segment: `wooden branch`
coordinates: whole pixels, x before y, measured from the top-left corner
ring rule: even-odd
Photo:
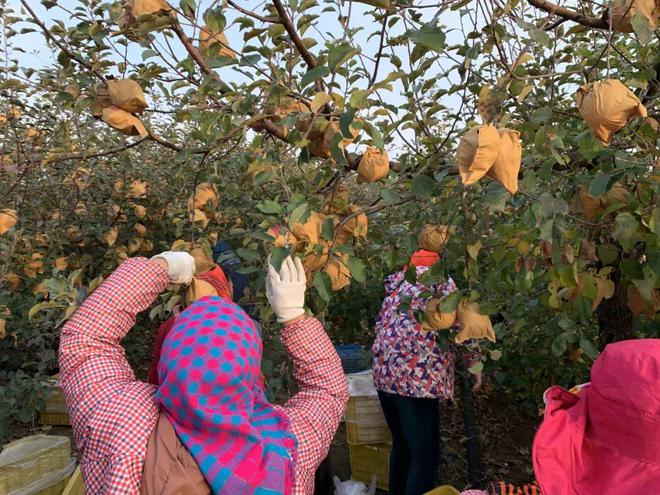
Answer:
[[[292,23],[291,19],[288,15],[281,1],[282,0],[273,0],[273,3],[278,13],[280,19],[296,48],[309,67],[311,69],[317,66],[318,64],[315,58],[307,49],[297,33]]]
[[[606,17],[596,17],[584,15],[576,11],[555,4],[546,0],[528,0],[529,4],[548,13],[556,15],[567,20],[570,20],[585,26],[593,28],[606,30],[609,29],[609,24]]]
[[[90,154],[82,154],[68,155],[54,158],[48,162],[50,163],[56,163],[69,160],[82,160],[101,157],[113,155],[137,146],[142,143],[148,140],[150,137],[145,137],[132,142],[131,142],[115,148],[101,152]]]
[[[373,86],[376,80],[383,49],[384,47],[384,43],[387,21],[389,13],[385,13],[383,18],[383,22],[381,31],[380,35],[379,48],[376,59],[374,70],[369,82],[368,88]]]
[[[88,62],[82,59],[72,52],[65,46],[58,41],[50,32],[43,22],[38,17],[26,0],[20,0],[23,7],[27,10],[34,21],[41,29],[46,37],[50,40],[71,59],[74,60],[89,70],[98,78],[105,83],[107,79],[98,71]]]
[[[251,11],[245,9],[241,7],[235,2],[231,0],[228,0],[227,3],[235,9],[244,14],[248,16],[263,22],[269,23],[280,24],[281,22],[279,18],[262,16]]]
[[[194,46],[190,39],[185,33],[181,24],[177,21],[175,21],[172,28],[190,56],[199,66],[203,73],[211,77],[217,82],[221,82],[219,75],[209,67],[200,52]]]

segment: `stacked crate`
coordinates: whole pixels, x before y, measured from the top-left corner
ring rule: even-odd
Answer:
[[[57,426],[70,425],[68,411],[60,385],[59,380],[59,375],[55,375],[48,380],[46,385],[49,390],[48,396],[44,410],[40,414],[40,422],[44,425],[53,425]]]
[[[349,387],[352,391],[345,413],[345,420],[351,470],[351,479],[361,481],[368,485],[375,474],[377,487],[382,490],[388,490],[389,482],[389,460],[391,449],[391,435],[381,408],[380,403],[373,387],[371,371],[348,375],[349,382],[353,379],[362,380],[367,384],[371,381],[371,391],[366,387]],[[361,393],[366,395],[355,395],[355,388]]]
[[[0,454],[0,494],[19,495],[57,495],[61,494],[75,468],[75,461],[71,456],[70,438],[62,436],[32,435],[12,442],[4,446],[4,450]]]

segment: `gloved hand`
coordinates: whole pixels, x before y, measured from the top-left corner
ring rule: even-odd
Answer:
[[[195,273],[195,260],[189,253],[185,252],[166,251],[155,256],[152,259],[160,258],[166,261],[168,267],[167,269],[170,282],[176,284],[190,284]]]
[[[273,266],[269,263],[266,284],[266,292],[267,298],[279,323],[288,322],[305,314],[304,308],[306,285],[306,278],[304,269],[300,258],[296,257],[295,261],[289,256],[283,262],[279,274],[276,271]]]

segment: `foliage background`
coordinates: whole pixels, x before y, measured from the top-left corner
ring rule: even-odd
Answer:
[[[1,83],[0,207],[17,210],[18,224],[0,237],[0,304],[4,329],[0,349],[0,438],[10,438],[12,423],[33,421],[44,403],[43,378],[57,372],[56,352],[59,328],[92,289],[127,256],[152,255],[179,241],[209,249],[218,237],[232,239],[251,276],[251,298],[265,322],[266,354],[264,364],[271,396],[280,400],[289,393],[288,369],[263,294],[264,264],[271,247],[266,231],[273,225],[290,224],[321,208],[326,194],[341,181],[349,187],[352,202],[369,215],[369,238],[336,249],[351,256],[352,286],[332,295],[323,277],[313,285],[308,302],[336,343],[369,342],[383,292],[382,277],[404,265],[417,246],[416,235],[425,223],[451,224],[455,230],[442,256],[446,271],[470,299],[479,301],[494,323],[499,342],[483,346],[483,359],[492,395],[506,398],[508,406],[536,416],[543,390],[552,383],[568,386],[588,379],[588,368],[604,344],[625,338],[658,337],[657,296],[660,269],[658,189],[657,120],[633,120],[606,149],[594,139],[577,112],[573,95],[579,85],[611,77],[620,79],[640,96],[652,118],[657,116],[659,37],[641,22],[632,34],[613,33],[599,18],[605,6],[595,2],[569,2],[565,5],[582,16],[577,23],[537,7],[538,2],[468,0],[376,2],[390,10],[356,2],[278,1],[249,4],[185,0],[173,5],[178,16],[149,16],[129,30],[118,28],[121,3],[83,0],[28,2],[1,1],[3,72]],[[521,132],[523,159],[519,192],[513,197],[490,178],[466,189],[457,177],[454,153],[463,130],[480,121],[478,102],[486,87],[494,101],[494,121]],[[90,116],[95,84],[110,76],[135,78],[148,95],[149,108],[142,117],[151,134],[145,138],[126,138]],[[296,114],[278,122],[268,110],[283,97],[321,102],[317,117],[339,117],[345,126],[362,118],[362,136],[344,151],[334,145],[331,159],[309,159],[306,136],[295,129]],[[154,329],[179,301],[178,293],[166,292],[148,316],[144,315],[125,343],[129,358],[138,370],[145,370]],[[357,184],[354,169],[366,145],[390,151],[390,177],[374,185]],[[212,220],[204,227],[192,223],[186,202],[200,182],[213,182],[221,193],[220,205],[207,211]],[[617,184],[625,186],[627,198],[593,220],[586,219],[576,199],[580,186],[599,197]],[[202,25],[227,30],[236,57],[204,57],[196,48]],[[23,40],[46,35],[50,58],[36,64]],[[591,310],[598,291],[593,277],[598,271],[615,287],[613,296]],[[628,296],[632,286],[647,300],[647,316],[631,313]],[[146,194],[134,194],[133,180],[146,184]],[[117,227],[118,239],[109,246],[105,235]],[[289,129],[287,139],[278,136],[277,123]],[[136,206],[146,207],[147,217],[138,218]],[[133,228],[137,222],[147,227],[142,236]],[[581,277],[586,288],[576,294]]]

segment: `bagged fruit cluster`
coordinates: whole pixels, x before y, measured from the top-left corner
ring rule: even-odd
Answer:
[[[418,238],[419,247],[424,250],[438,253],[441,252],[448,240],[449,234],[449,228],[445,225],[433,225],[429,224],[423,228]]]
[[[470,185],[477,182],[486,175],[500,182],[512,195],[518,191],[518,175],[521,165],[522,150],[520,140],[520,132],[504,128],[498,129],[490,125],[472,127],[462,138],[457,149],[456,160],[463,185]]]
[[[616,204],[622,203],[627,204],[630,194],[626,188],[621,183],[616,183],[608,192],[598,197],[592,196],[584,186],[579,189],[577,197],[577,210],[582,213],[585,219],[592,221],[597,221],[607,209]]]
[[[634,31],[633,26],[633,18],[640,16],[646,19],[651,33],[655,30],[660,22],[660,3],[656,0],[613,0],[612,5],[612,27],[614,31],[626,33],[631,33]]]
[[[459,303],[457,310],[456,320],[460,327],[459,333],[454,337],[454,341],[459,344],[469,340],[487,339],[492,342],[496,341],[495,332],[488,316],[480,313],[479,304],[464,300]]]
[[[358,182],[363,183],[374,183],[388,176],[390,167],[388,153],[373,147],[369,147],[364,153],[361,158],[357,169],[358,177]]]
[[[442,298],[433,298],[426,306],[422,323],[422,331],[448,330],[456,324],[457,318],[457,311],[446,312],[440,311],[440,305],[442,302]]]
[[[236,54],[229,47],[226,35],[222,32],[215,33],[209,32],[207,27],[203,27],[200,33],[200,50],[204,56],[208,57],[221,56],[235,58]]]
[[[347,244],[355,239],[362,239],[366,240],[368,231],[368,218],[357,205],[350,205],[344,210],[334,210],[330,202],[323,210],[328,213],[312,212],[305,222],[297,222],[289,229],[283,226],[277,226],[269,229],[268,234],[273,238],[272,245],[276,247],[287,247],[294,253],[301,255],[308,277],[309,284],[313,281],[316,272],[326,272],[332,283],[332,290],[337,291],[350,284],[350,271],[348,267],[348,255],[333,251],[333,248]],[[323,234],[325,224],[332,227],[332,239],[325,238]],[[348,199],[347,192],[345,198]]]
[[[219,206],[219,196],[217,188],[212,184],[206,182],[197,185],[195,191],[190,197],[188,201],[188,209],[193,219],[193,222],[204,228],[214,216],[214,210]]]
[[[175,14],[171,6],[164,0],[126,0],[123,13],[119,20],[119,25],[122,29],[134,26],[138,23],[139,18],[143,16],[153,15],[157,16],[166,15],[173,15]]]
[[[609,79],[604,81],[587,84],[579,88],[576,94],[577,105],[580,114],[596,139],[605,146],[609,145],[614,134],[626,126],[631,119],[638,117],[647,117],[647,110],[635,94],[618,80]]]
[[[142,113],[147,107],[144,91],[136,81],[129,79],[123,80],[108,80],[106,84],[100,83],[95,88],[96,97],[92,105],[91,110],[94,117],[100,118],[108,125],[126,135],[138,135],[145,138],[149,134],[142,122],[134,114]]]

